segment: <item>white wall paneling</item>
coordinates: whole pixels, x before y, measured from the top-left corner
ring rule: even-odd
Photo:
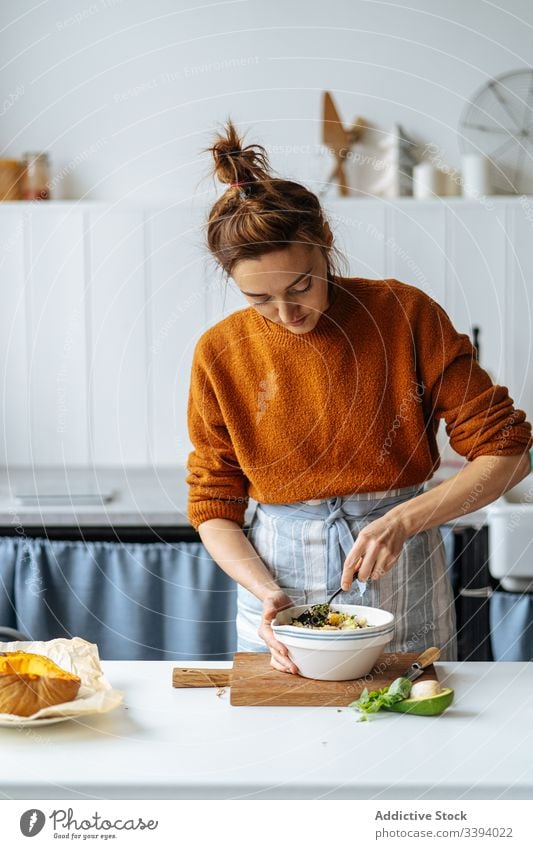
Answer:
[[[385,277],[386,247],[385,207],[383,203],[371,201],[346,202],[336,201],[322,202],[336,242],[348,262],[349,275],[373,278],[381,278]]]
[[[90,342],[89,383],[92,459],[101,464],[135,464],[145,462],[147,450],[147,400],[146,298],[144,268],[145,245],[144,220],[141,211],[125,211],[105,208],[88,214],[87,226],[90,312],[88,318],[88,329]]]
[[[447,266],[450,297],[450,314],[457,328],[470,335],[473,324],[481,327],[481,362],[497,382],[505,384],[508,376],[505,345],[507,318],[507,308],[506,299],[508,284],[506,277],[506,260],[507,240],[505,207],[487,208],[481,204],[464,206],[456,205],[448,210],[448,223],[450,260]]]
[[[533,203],[531,198],[524,198],[523,202],[508,207],[507,273],[508,287],[506,331],[507,353],[507,372],[509,377],[511,392],[516,402],[533,413],[533,343],[532,336],[533,312]]]
[[[360,0],[327,3],[279,0],[251,2],[160,0],[55,0],[51,2],[8,0],[0,4],[0,49],[3,87],[2,138],[3,155],[17,157],[27,150],[46,150],[50,153],[56,200],[81,197],[94,201],[132,200],[139,204],[166,204],[169,198],[193,197],[213,161],[203,150],[229,111],[247,142],[265,144],[275,172],[315,187],[327,179],[335,163],[319,146],[322,91],[332,90],[346,126],[359,114],[384,132],[399,120],[407,134],[423,144],[432,143],[445,164],[460,168],[460,111],[479,86],[497,75],[530,65],[533,4],[520,0],[500,2],[371,2]],[[530,157],[524,157],[532,186]]]
[[[387,263],[384,276],[391,277],[410,283],[421,289],[446,308],[447,304],[446,280],[445,223],[445,208],[432,202],[426,203],[421,202],[408,205],[391,205],[386,208],[386,238],[385,252]]]
[[[211,299],[212,281],[205,273],[205,253],[202,249],[199,217],[188,204],[171,209],[151,210],[146,214],[147,242],[146,270],[148,289],[147,314],[148,318],[149,456],[149,463],[184,462],[190,447],[187,431],[187,403],[190,369],[195,342],[208,325],[207,314]]]
[[[26,286],[24,268],[25,218],[21,209],[0,205],[0,382],[2,399],[0,437],[1,463],[27,464],[30,460],[29,404],[27,362],[26,354],[27,334]]]
[[[1,273],[0,348],[2,383],[2,450],[4,463],[133,465],[185,463],[190,447],[186,417],[191,358],[195,343],[205,329],[229,313],[247,305],[233,283],[226,289],[221,275],[206,252],[202,227],[205,217],[202,198],[173,205],[147,208],[91,202],[5,203],[0,206],[0,263]],[[533,375],[531,360],[533,199],[491,199],[494,208],[458,198],[432,202],[409,198],[385,202],[352,198],[324,203],[336,240],[348,259],[350,275],[373,278],[391,276],[424,289],[445,307],[458,329],[469,334],[474,323],[481,327],[482,363],[533,416]]]
[[[29,381],[30,458],[33,463],[65,465],[88,462],[88,438],[84,276],[84,237],[82,211],[74,206],[53,206],[48,208],[34,204],[27,219],[28,235],[25,275],[28,287],[27,308],[27,370]]]

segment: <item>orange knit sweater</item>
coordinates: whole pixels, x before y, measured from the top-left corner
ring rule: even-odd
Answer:
[[[440,463],[436,436],[439,420],[444,417],[452,448],[470,460],[482,455],[517,455],[533,445],[531,426],[522,410],[515,409],[506,386],[495,385],[475,359],[475,351],[467,335],[456,332],[445,310],[419,289],[394,279],[335,278],[332,302],[311,331],[298,335],[262,316],[253,306],[233,313],[203,333],[194,350],[188,406],[188,428],[194,449],[187,458],[188,518],[195,529],[208,518],[225,517],[243,525],[249,495],[258,502],[282,503],[408,486],[430,479]]]

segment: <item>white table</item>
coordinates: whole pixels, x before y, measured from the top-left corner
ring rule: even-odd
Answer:
[[[125,704],[108,715],[52,725],[35,730],[0,729],[1,773],[0,785],[2,798],[33,799],[127,798],[168,799],[348,798],[363,799],[533,799],[533,663],[438,663],[439,679],[455,689],[457,701],[441,717],[425,718],[381,712],[368,722],[356,722],[356,714],[348,708],[234,707],[229,704],[229,691],[219,698],[214,689],[174,689],[170,683],[173,666],[228,667],[229,662],[206,663],[103,661],[102,666],[111,684],[125,692]]]

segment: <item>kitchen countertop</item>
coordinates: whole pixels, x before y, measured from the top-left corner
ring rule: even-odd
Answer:
[[[67,469],[59,467],[8,467],[0,470],[0,526],[16,525],[17,519],[23,527],[49,525],[71,527],[143,527],[150,528],[159,526],[180,527],[191,527],[186,515],[187,493],[186,468],[178,466],[160,466],[156,467],[72,467]],[[67,496],[60,504],[23,505],[16,497],[17,493],[31,491],[38,487],[40,492],[66,492]],[[93,505],[72,503],[68,496],[84,490],[106,492],[113,496],[109,502]]]
[[[149,529],[154,527],[183,528],[192,529],[186,515],[187,495],[186,468],[177,465],[150,467],[97,467],[92,469],[83,467],[8,467],[0,468],[0,526],[6,528],[21,526],[26,528],[44,526],[77,528],[104,527],[132,527]],[[67,496],[60,504],[23,505],[17,498],[17,493],[27,493],[38,486],[40,492],[66,492]],[[93,505],[75,504],[67,495],[95,489],[112,494],[110,502]],[[486,511],[482,509],[456,519],[448,524],[455,527],[480,527],[486,523]],[[245,524],[250,522],[256,502],[251,498],[245,514]]]
[[[439,680],[455,689],[455,703],[440,717],[427,718],[379,712],[369,722],[358,722],[352,709],[331,707],[234,707],[229,704],[229,690],[217,697],[215,689],[174,689],[170,683],[173,666],[229,668],[230,662],[173,662],[101,661],[108,681],[126,694],[124,704],[109,714],[25,730],[0,728],[2,759],[1,797],[21,799],[167,799],[286,799],[290,798],[421,799],[531,799],[533,795],[533,665],[529,663],[437,662]]]

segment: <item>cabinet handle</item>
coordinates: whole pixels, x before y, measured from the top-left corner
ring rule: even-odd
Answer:
[[[494,590],[490,585],[485,587],[472,589],[464,588],[459,589],[459,595],[464,597],[479,598],[484,598],[491,597],[494,591]]]

